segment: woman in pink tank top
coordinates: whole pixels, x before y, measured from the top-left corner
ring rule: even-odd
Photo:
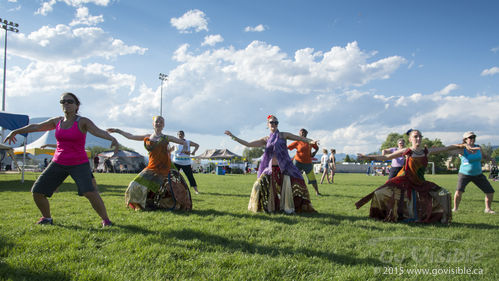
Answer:
[[[95,210],[102,219],[102,226],[109,226],[112,224],[108,217],[104,203],[98,192],[92,183],[92,176],[88,159],[85,150],[86,133],[89,132],[98,137],[111,141],[111,146],[118,150],[118,143],[115,138],[105,131],[97,127],[90,119],[77,115],[80,103],[77,97],[71,93],[62,94],[59,102],[64,113],[64,117],[56,117],[37,124],[30,124],[24,127],[14,130],[6,137],[5,142],[16,143],[16,135],[32,132],[56,130],[55,134],[57,142],[56,150],[52,161],[49,165],[37,179],[32,188],[33,198],[42,215],[37,224],[53,224],[50,209],[50,205],[47,197],[51,197],[54,192],[61,183],[70,175],[74,180],[78,188],[78,194],[87,198]]]

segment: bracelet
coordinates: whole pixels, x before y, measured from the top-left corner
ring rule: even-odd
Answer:
[[[236,137],[235,136],[231,136],[232,140],[236,140]]]

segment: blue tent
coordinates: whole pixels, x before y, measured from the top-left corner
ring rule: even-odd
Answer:
[[[29,116],[27,115],[15,114],[3,112],[0,112],[0,127],[4,128],[5,129],[12,130],[23,127],[29,124]],[[23,136],[27,137],[27,134],[23,134]]]
[[[27,115],[15,114],[3,112],[0,112],[0,127],[10,130],[15,130],[15,129],[23,127],[29,124],[29,116]],[[24,182],[24,165],[23,163],[22,172],[22,182]],[[27,134],[21,134],[26,138]],[[2,135],[2,142],[5,136]],[[24,143],[25,143],[26,146],[26,140]]]

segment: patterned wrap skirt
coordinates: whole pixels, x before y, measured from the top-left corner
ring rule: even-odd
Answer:
[[[359,208],[371,199],[371,205],[369,215],[372,218],[389,222],[397,222],[401,221],[408,222],[441,223],[447,224],[451,222],[452,218],[451,205],[451,194],[445,189],[429,181],[425,181],[425,187],[422,191],[418,191],[412,188],[401,188],[400,185],[404,185],[404,178],[399,178],[397,183],[399,186],[389,182],[380,187],[356,203],[357,208]],[[406,183],[407,187],[410,184]]]
[[[277,166],[273,166],[271,175],[262,174],[257,180],[253,186],[248,206],[248,210],[253,212],[264,211],[270,213],[281,211],[290,214],[296,212],[316,212],[311,203],[308,190],[303,179],[295,178],[283,174]]]
[[[176,210],[192,210],[192,202],[190,192],[185,180],[179,172],[174,169],[170,169],[168,176],[165,176],[158,174],[152,170],[146,169],[139,173],[129,185],[125,193],[125,201],[126,205],[134,209],[153,210],[157,209]]]

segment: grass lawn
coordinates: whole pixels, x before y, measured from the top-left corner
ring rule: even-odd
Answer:
[[[499,280],[499,215],[484,214],[484,194],[472,184],[468,186],[461,205],[450,226],[378,222],[367,218],[369,206],[356,210],[353,203],[386,181],[385,177],[371,177],[361,174],[337,174],[335,184],[318,185],[324,196],[316,197],[311,186],[312,202],[318,213],[294,215],[254,213],[247,212],[248,198],[256,175],[196,175],[201,195],[193,194],[193,212],[136,212],[124,207],[124,192],[134,174],[95,174],[98,185],[114,226],[103,229],[100,225],[100,220],[85,198],[77,196],[75,183],[69,178],[50,200],[54,225],[34,225],[40,214],[31,197],[30,188],[38,174],[28,172],[22,185],[19,174],[0,174],[0,280],[381,280]],[[427,179],[435,182],[454,193],[458,175],[428,175]],[[499,191],[499,182],[492,182],[494,189]],[[497,198],[492,207],[499,211]]]

